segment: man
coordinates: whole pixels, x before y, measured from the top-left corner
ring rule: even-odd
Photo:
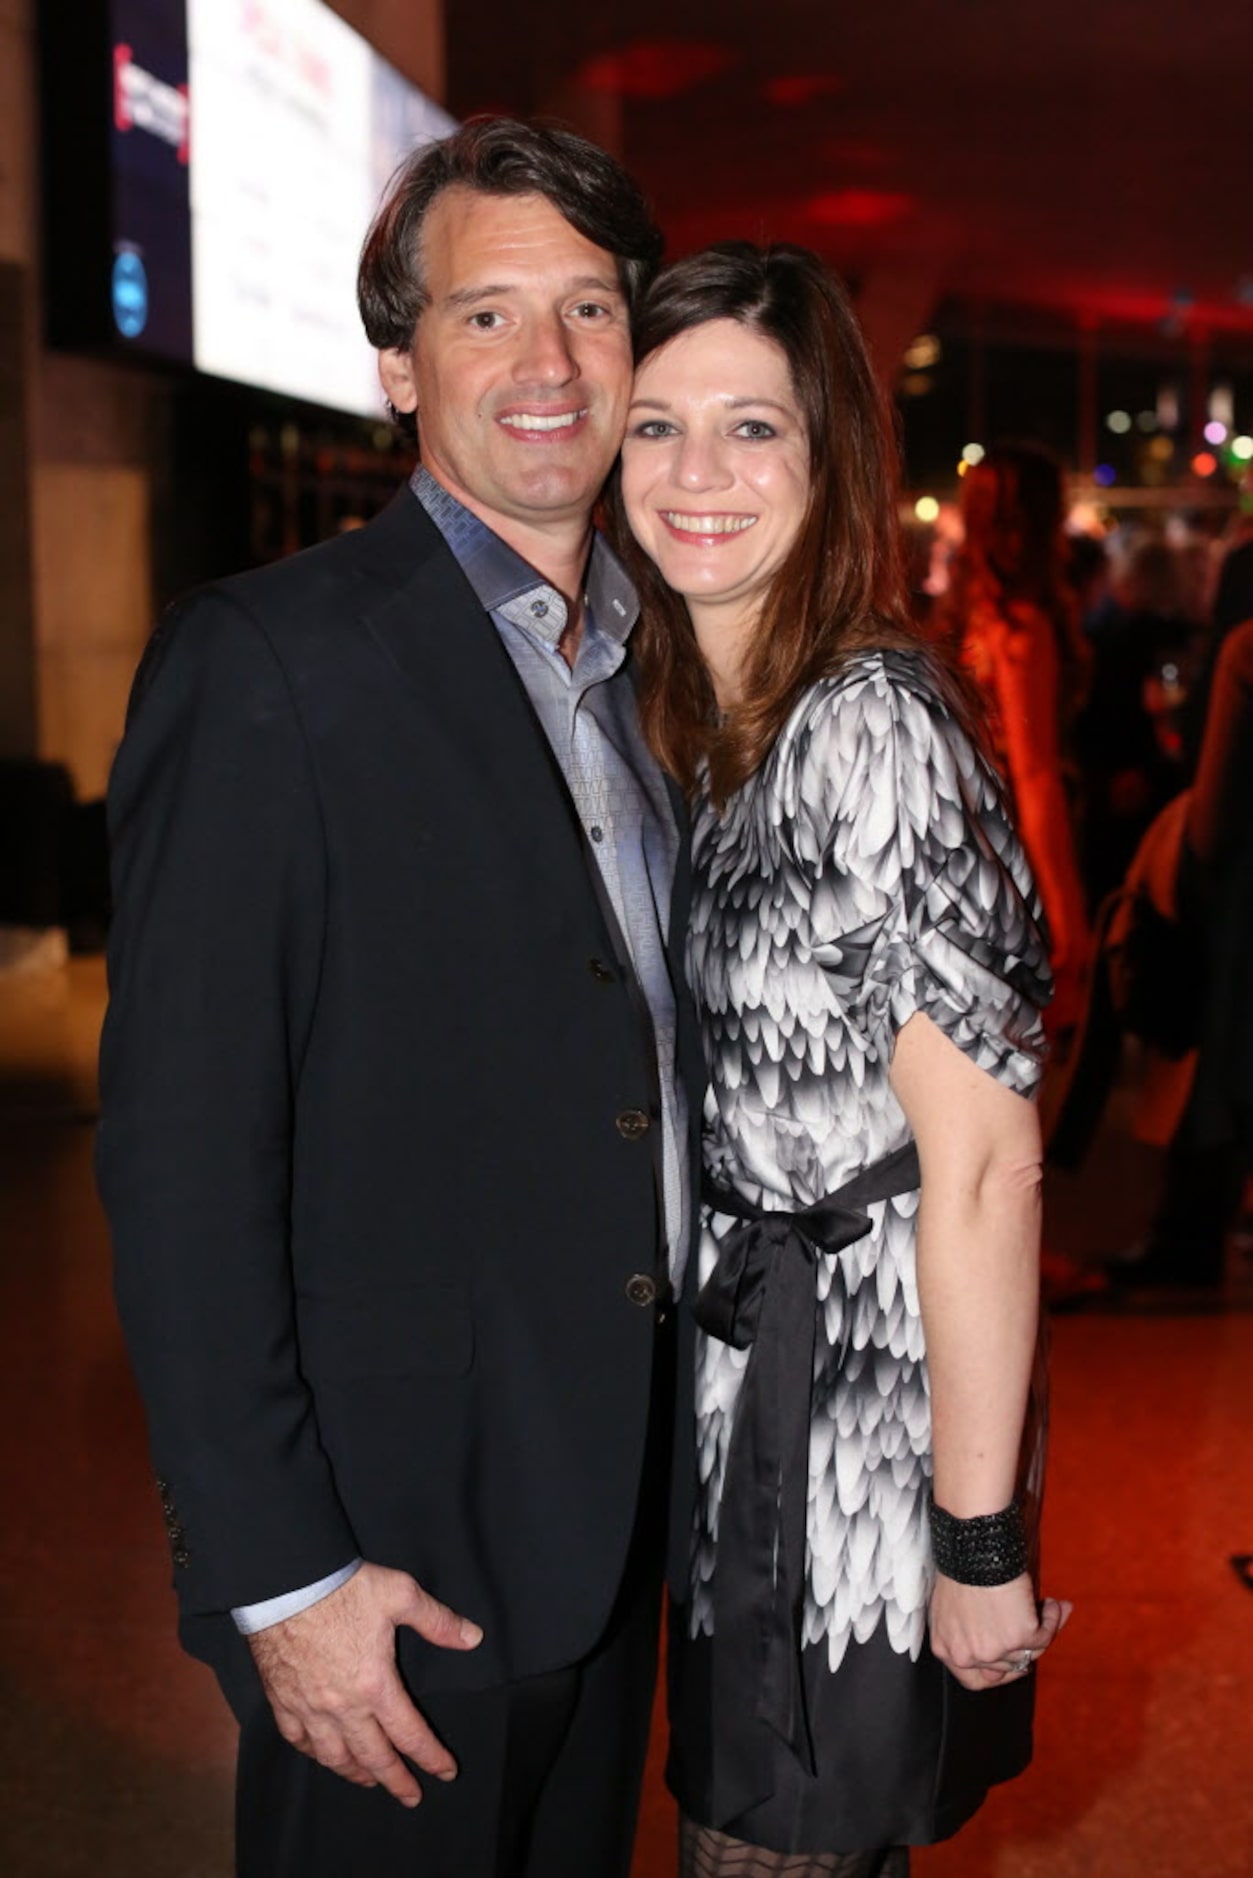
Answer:
[[[652,1691],[676,1288],[692,1209],[687,1109],[675,1073],[685,896],[678,806],[640,741],[625,651],[636,603],[589,515],[620,442],[630,385],[630,304],[654,265],[659,241],[633,184],[610,158],[572,135],[479,121],[410,160],[382,208],[363,251],[359,300],[393,411],[420,432],[422,468],[370,528],[192,597],[159,628],[141,668],[111,793],[117,909],[102,1074],[101,1181],[116,1244],[118,1304],[146,1402],[187,1647],[213,1664],[241,1721],[237,1868],[244,1878],[606,1877],[627,1871]]]

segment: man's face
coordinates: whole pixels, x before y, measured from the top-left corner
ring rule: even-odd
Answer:
[[[487,521],[512,520],[533,529],[584,521],[622,442],[632,369],[628,311],[613,257],[583,237],[541,195],[495,197],[454,185],[438,196],[424,219],[421,259],[429,303],[419,318],[411,350],[380,353],[381,381],[396,409],[417,412],[423,462],[439,481]]]

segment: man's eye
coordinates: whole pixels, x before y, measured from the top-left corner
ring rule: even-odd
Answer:
[[[500,315],[493,311],[481,310],[472,314],[469,322],[474,329],[482,331],[494,330],[500,320]]]
[[[581,320],[588,320],[593,321],[607,317],[608,309],[600,303],[590,302],[580,302],[571,310]]]

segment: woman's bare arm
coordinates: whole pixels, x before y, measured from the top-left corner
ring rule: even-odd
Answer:
[[[917,1267],[931,1393],[936,1503],[959,1519],[1000,1512],[1012,1499],[1037,1330],[1041,1170],[1040,1130],[1034,1105],[972,1064],[929,1018],[919,1012],[904,1025],[897,1040],[890,1081],[917,1139],[922,1175]],[[1069,1609],[1049,1600],[1041,1617],[1026,1573],[1006,1586],[975,1589],[938,1576],[931,1611],[932,1648],[967,1686],[982,1689],[1003,1680],[1012,1657],[1046,1648]]]

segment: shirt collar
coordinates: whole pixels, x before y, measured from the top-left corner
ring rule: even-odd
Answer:
[[[566,624],[566,601],[529,563],[439,483],[421,463],[411,477],[410,488],[444,538],[481,604],[489,612],[503,612],[509,617],[524,613],[527,628],[556,644]],[[599,632],[617,644],[624,645],[638,616],[638,600],[629,578],[601,534],[596,531],[588,564],[584,600]]]

